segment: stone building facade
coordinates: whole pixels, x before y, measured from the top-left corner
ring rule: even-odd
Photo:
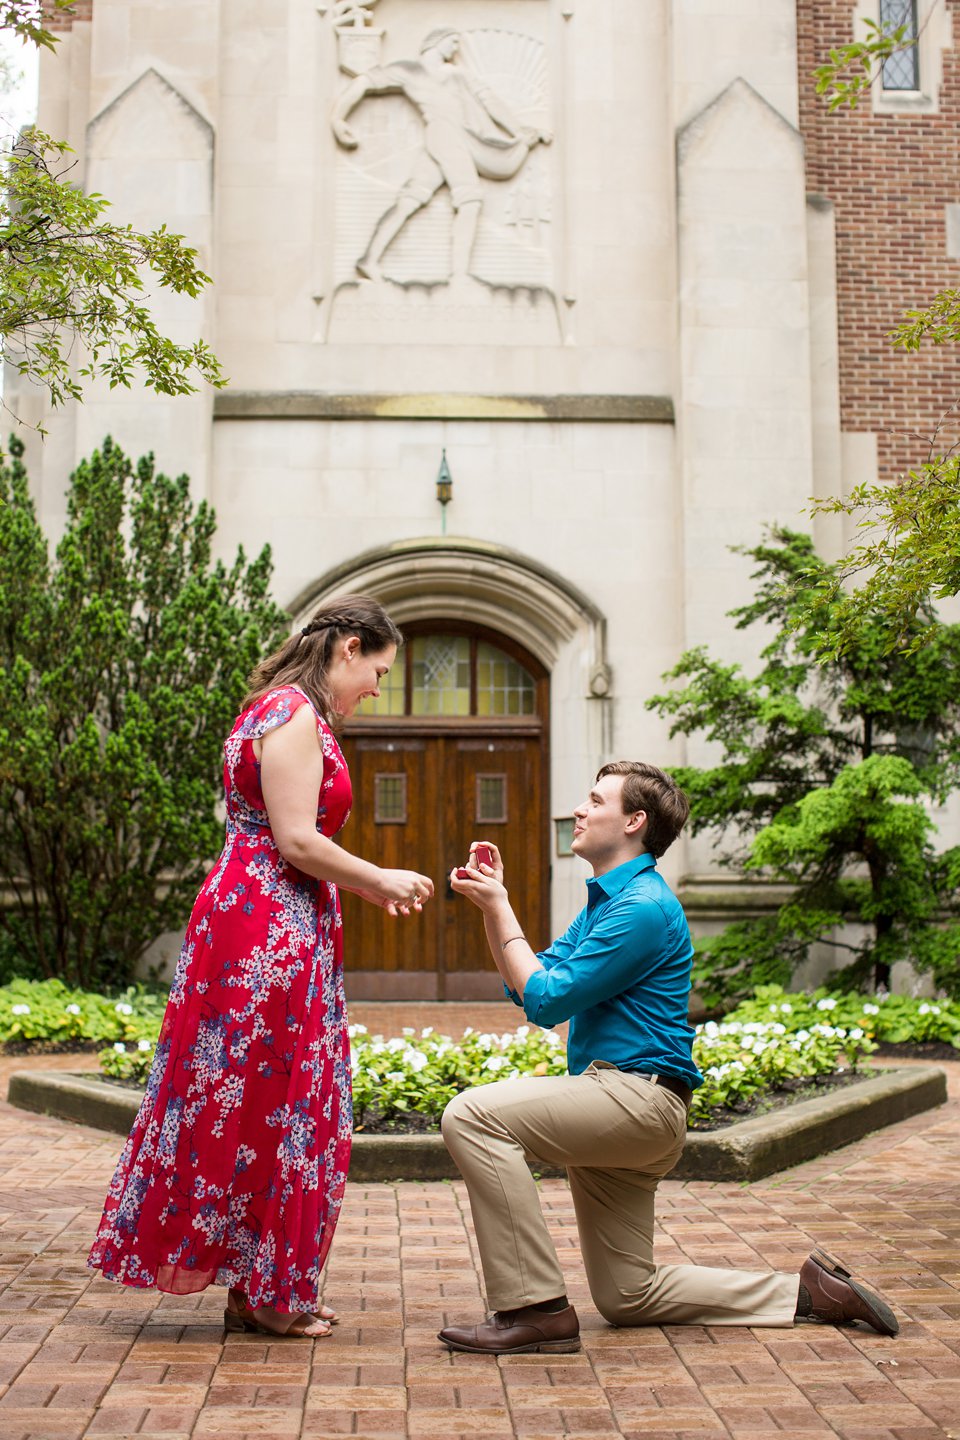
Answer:
[[[86,184],[112,198],[117,213],[144,227],[162,221],[191,238],[215,282],[196,303],[156,298],[162,321],[179,335],[203,334],[224,362],[229,388],[178,400],[94,390],[84,405],[44,418],[36,396],[13,393],[25,419],[44,419],[50,435],[31,458],[49,528],[61,523],[64,476],[108,432],[135,454],[152,448],[165,471],[185,471],[218,511],[220,549],[274,547],[276,595],[300,623],[321,598],[351,587],[378,593],[411,636],[408,669],[382,715],[362,719],[349,736],[366,845],[444,870],[479,825],[521,853],[530,931],[539,939],[563,925],[580,902],[583,869],[566,852],[566,820],[602,760],[636,754],[667,766],[703,753],[680,748],[644,703],[684,647],[703,644],[748,664],[752,643],[725,615],[749,596],[749,565],[729,547],[753,541],[769,521],[801,526],[808,501],[913,462],[912,444],[886,432],[925,429],[952,400],[950,355],[893,356],[883,338],[904,305],[955,279],[958,267],[956,0],[931,0],[915,93],[876,91],[854,116],[826,116],[813,97],[809,72],[872,8],[859,0],[642,0],[82,0],[41,74],[41,125],[75,146]],[[492,993],[483,962],[442,895],[418,956],[393,952],[390,938],[359,917],[353,993],[456,997]],[[663,862],[696,919],[714,924],[728,904],[707,843],[684,841]],[[819,522],[818,541],[830,555],[844,542],[836,521]]]

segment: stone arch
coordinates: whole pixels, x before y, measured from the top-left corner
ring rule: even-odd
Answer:
[[[481,624],[512,637],[551,670],[562,648],[580,634],[587,647],[586,681],[591,697],[607,697],[611,690],[611,674],[606,655],[606,619],[597,606],[565,578],[519,552],[493,544],[465,539],[420,540],[404,541],[366,552],[328,571],[293,599],[290,606],[297,627],[303,624],[319,603],[346,589],[376,596],[400,625],[437,617]]]

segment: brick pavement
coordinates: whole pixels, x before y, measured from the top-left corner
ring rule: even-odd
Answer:
[[[479,1314],[481,1289],[465,1196],[460,1183],[352,1185],[328,1270],[328,1296],[343,1317],[331,1338],[311,1345],[222,1332],[222,1291],[180,1298],[128,1290],[91,1277],[83,1262],[119,1146],[117,1137],[0,1107],[0,1437],[4,1440],[184,1440],[208,1436],[391,1440],[549,1440],[559,1436],[663,1440],[948,1440],[960,1431],[960,1069],[953,1063],[949,1105],[753,1186],[666,1182],[661,1187],[659,1259],[796,1269],[814,1241],[836,1250],[886,1293],[904,1327],[898,1340],[808,1323],[785,1331],[688,1327],[614,1331],[593,1310],[583,1281],[568,1190],[561,1180],[543,1183],[544,1200],[583,1323],[584,1350],[579,1355],[501,1359],[448,1354],[434,1339],[440,1321]],[[409,1021],[454,1031],[465,1022],[496,1029],[510,1023],[502,1007],[356,1007],[353,1018],[383,1031]],[[25,1062],[67,1069],[92,1068],[93,1056]],[[0,1060],[0,1093],[24,1060]]]

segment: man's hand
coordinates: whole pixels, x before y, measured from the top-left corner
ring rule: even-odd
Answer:
[[[471,861],[467,868],[469,878],[460,879],[458,867],[452,870],[450,876],[451,888],[458,894],[464,895],[487,915],[493,915],[498,908],[508,904],[508,893],[499,877],[503,874],[502,867],[477,867],[471,854]]]

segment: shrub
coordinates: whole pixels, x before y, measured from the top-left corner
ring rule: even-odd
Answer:
[[[138,958],[160,932],[183,924],[210,859],[221,846],[222,744],[242,699],[252,665],[283,633],[285,618],[268,597],[271,562],[268,548],[249,564],[241,550],[232,566],[211,560],[216,518],[208,505],[192,506],[187,476],[171,479],[155,472],[151,456],[134,465],[110,440],[73,474],[67,500],[67,524],[53,563],[31,500],[21,442],[13,438],[9,463],[0,464],[0,871],[0,882],[13,899],[0,910],[4,962],[9,974],[11,953],[23,954],[25,971],[87,985],[128,983]]]

